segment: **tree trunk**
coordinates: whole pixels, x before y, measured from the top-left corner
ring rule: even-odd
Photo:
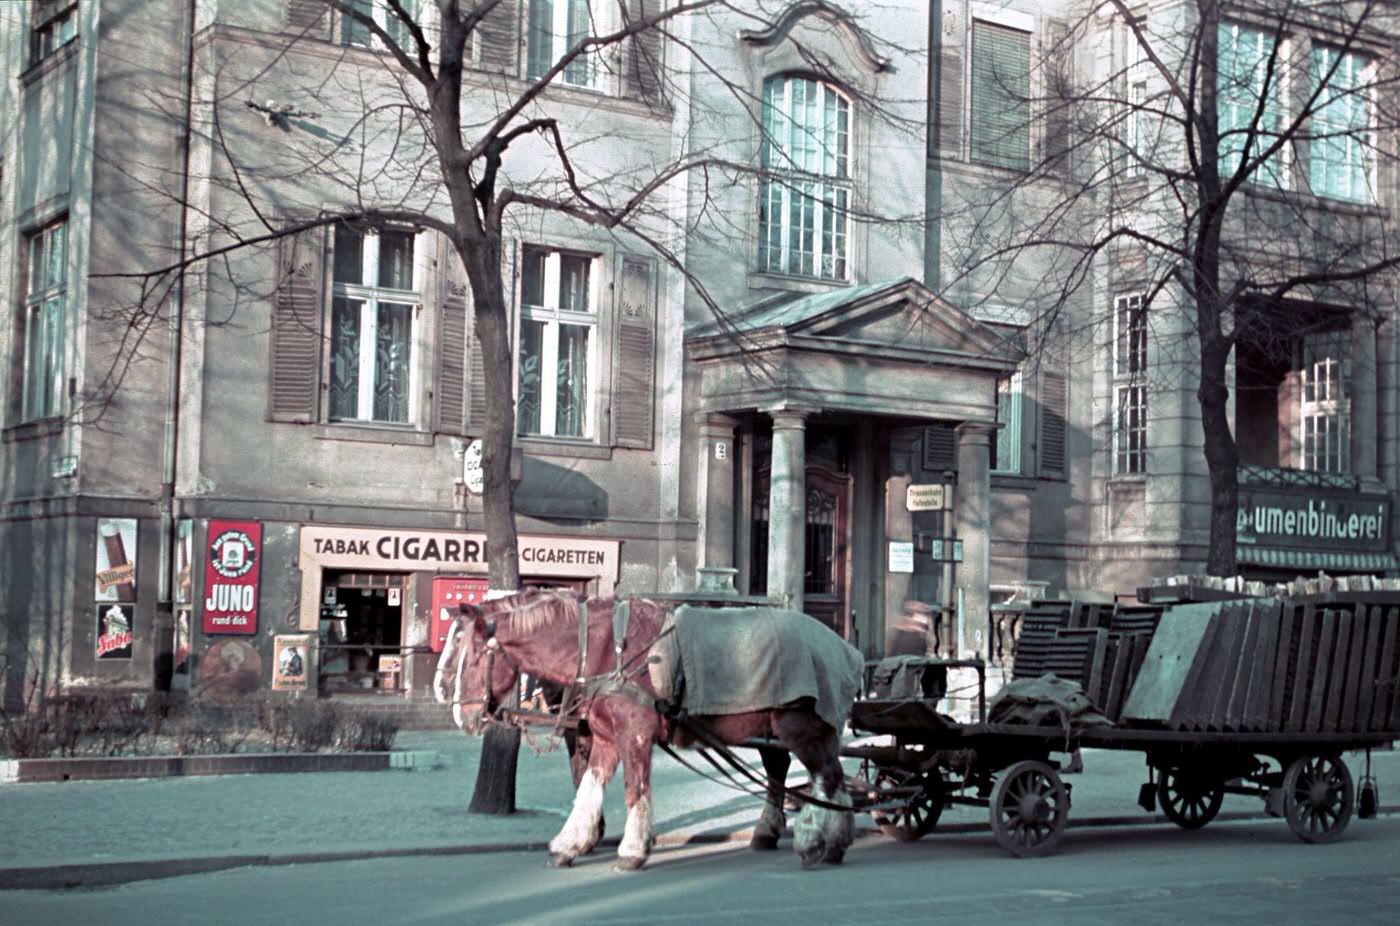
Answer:
[[[1201,348],[1202,372],[1198,396],[1201,411],[1204,442],[1204,454],[1207,462],[1211,493],[1209,545],[1207,571],[1209,575],[1227,577],[1237,573],[1235,540],[1238,503],[1238,453],[1228,418],[1228,389],[1225,384],[1226,361],[1229,354],[1229,348],[1217,339]]]
[[[472,813],[507,815],[515,812],[517,766],[521,737],[519,729],[513,726],[501,724],[489,724],[483,737],[482,750],[473,793],[467,810]]]

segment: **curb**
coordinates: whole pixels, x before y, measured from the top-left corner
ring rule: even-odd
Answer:
[[[548,840],[487,844],[254,855],[243,855],[75,864],[0,869],[0,890],[47,890],[104,887],[149,880],[157,880],[248,867],[265,867],[363,860],[373,858],[402,858],[548,851]],[[669,848],[747,841],[750,831],[748,826],[731,832],[658,835],[655,846]],[[1170,823],[1161,813],[1150,816],[1101,816],[1068,821],[1070,829],[1161,826]],[[938,827],[934,835],[988,832],[988,823],[959,823]],[[1230,812],[1217,815],[1216,822],[1261,821],[1278,819],[1262,812]],[[878,827],[858,827],[856,839],[882,836]],[[1400,815],[1400,804],[1378,807],[1378,815]],[[608,837],[599,844],[600,849],[616,849],[619,839]]]
[[[22,759],[0,761],[0,785],[66,781],[134,779],[240,774],[405,770],[431,769],[442,766],[441,756],[436,751],[394,751],[345,753],[259,753],[180,756],[143,756]]]

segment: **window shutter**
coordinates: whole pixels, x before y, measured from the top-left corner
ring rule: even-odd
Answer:
[[[957,470],[957,450],[958,444],[956,430],[950,425],[931,425],[924,428],[923,435],[923,468],[928,471],[938,473]]]
[[[513,76],[519,75],[517,63],[521,36],[519,25],[519,0],[501,0],[493,10],[487,14],[478,26],[478,61],[481,69]]]
[[[467,334],[472,322],[469,306],[467,281],[456,251],[446,235],[438,235],[438,327],[433,429],[440,433],[461,436],[466,434]]]
[[[308,423],[317,420],[319,408],[319,372],[322,343],[322,305],[323,299],[326,231],[323,226],[278,238],[276,287],[272,307],[269,416],[274,421]]]
[[[1039,391],[1040,411],[1039,468],[1043,476],[1066,476],[1066,436],[1068,401],[1066,376],[1062,373],[1042,371]]]
[[[286,21],[290,30],[309,38],[325,40],[329,37],[330,15],[330,6],[323,0],[287,0],[286,11]]]
[[[626,53],[626,83],[628,96],[650,102],[659,103],[663,99],[664,75],[662,69],[662,47],[663,37],[660,29],[652,28],[631,36]],[[658,10],[658,0],[629,0],[627,12],[628,20],[633,21],[655,14]]]
[[[1043,125],[1041,160],[1046,170],[1059,173],[1068,172],[1072,119],[1072,47],[1068,40],[1068,27],[1063,21],[1047,20],[1042,40],[1041,59],[1045,85],[1043,92],[1046,110]]]
[[[964,35],[959,14],[951,3],[945,10],[938,82],[939,96],[938,124],[940,137],[938,153],[944,157],[958,159],[962,157],[964,124],[964,76],[965,60]]]
[[[655,386],[656,262],[650,258],[634,255],[622,255],[618,264],[616,295],[617,352],[611,405],[614,445],[647,449],[652,446],[654,394]]]

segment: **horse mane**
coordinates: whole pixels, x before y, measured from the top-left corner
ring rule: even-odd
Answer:
[[[492,601],[482,610],[487,616],[506,620],[514,632],[524,635],[534,634],[544,629],[567,623],[576,627],[579,614],[578,602],[586,599],[568,591],[535,588],[523,591],[510,596]]]

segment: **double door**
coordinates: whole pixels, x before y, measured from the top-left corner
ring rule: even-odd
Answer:
[[[850,475],[814,465],[806,468],[805,494],[803,610],[848,639],[851,633],[849,599],[850,575],[850,516],[852,479]],[[757,472],[754,484],[752,518],[750,588],[754,594],[766,594],[768,568],[768,532],[772,513],[769,509],[770,472],[765,468]]]

